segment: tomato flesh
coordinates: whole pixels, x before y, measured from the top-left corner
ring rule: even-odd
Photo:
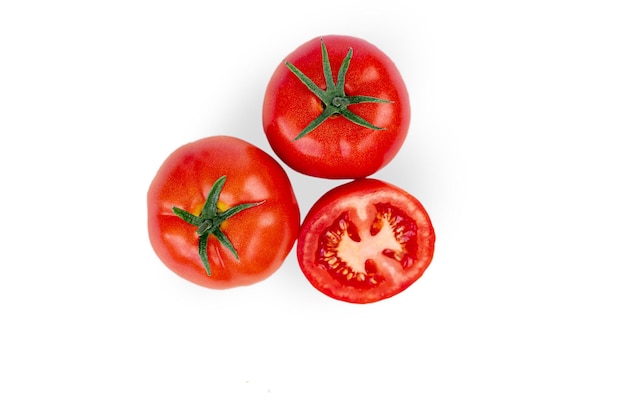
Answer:
[[[327,295],[345,301],[357,303],[368,303],[390,297],[402,291],[419,278],[430,263],[433,255],[435,237],[431,222],[421,203],[409,194],[392,185],[374,179],[362,179],[336,188],[325,195],[312,207],[301,228],[298,245],[298,259],[303,272],[314,286]]]

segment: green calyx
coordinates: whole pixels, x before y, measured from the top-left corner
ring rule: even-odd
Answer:
[[[324,90],[317,86],[313,81],[290,62],[285,63],[290,70],[306,85],[308,89],[318,97],[324,105],[324,109],[320,115],[312,121],[298,134],[294,140],[298,140],[308,134],[323,123],[327,119],[332,116],[337,114],[358,125],[375,130],[382,130],[386,129],[374,125],[349,110],[348,106],[361,103],[391,103],[391,101],[369,96],[347,96],[344,90],[346,74],[353,54],[352,48],[350,48],[341,65],[338,74],[336,84],[334,81],[327,50],[322,38],[321,42],[323,71],[327,88]]]
[[[228,238],[221,229],[221,225],[225,220],[246,209],[257,206],[263,203],[264,201],[253,203],[239,204],[222,212],[217,206],[219,196],[226,180],[226,176],[221,176],[213,185],[208,195],[205,203],[201,212],[198,216],[177,207],[172,208],[175,215],[191,225],[197,227],[197,233],[199,236],[199,242],[198,246],[199,254],[206,271],[210,277],[211,271],[208,259],[207,246],[208,240],[211,235],[215,236],[220,243],[234,255],[236,259],[239,259],[238,253]]]

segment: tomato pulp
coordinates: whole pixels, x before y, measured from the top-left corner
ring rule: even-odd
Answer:
[[[339,300],[355,303],[371,303],[396,295],[420,278],[431,262],[434,251],[435,234],[430,218],[421,203],[407,192],[391,184],[373,179],[358,179],[328,191],[314,204],[304,220],[300,230],[297,247],[298,261],[303,272],[312,285],[324,294]]]
[[[324,178],[351,179],[369,176],[388,164],[398,152],[407,136],[410,119],[410,110],[408,92],[399,71],[390,58],[374,45],[355,37],[335,35],[329,35],[322,38],[316,38],[302,45],[286,57],[285,62],[280,64],[271,77],[266,90],[263,106],[263,127],[272,149],[288,166],[303,174]]]
[[[184,145],[173,152],[162,164],[149,188],[148,195],[148,221],[149,237],[155,252],[165,265],[181,277],[204,287],[220,289],[252,284],[268,277],[278,269],[295,243],[300,223],[299,208],[289,178],[278,162],[262,150],[243,140],[228,136],[213,136]]]

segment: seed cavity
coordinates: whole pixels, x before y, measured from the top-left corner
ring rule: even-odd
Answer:
[[[406,269],[411,267],[416,260],[417,252],[417,227],[414,221],[403,211],[389,203],[376,203],[375,208],[375,214],[372,219],[369,228],[370,237],[363,236],[367,239],[378,236],[375,242],[366,242],[364,247],[359,245],[364,239],[360,236],[358,227],[350,218],[349,212],[344,212],[321,234],[318,250],[318,264],[325,269],[337,280],[348,286],[365,289],[378,286],[385,282],[386,269],[390,267],[389,260],[381,271],[378,264],[386,258],[396,262],[399,268]],[[379,253],[373,252],[374,244],[382,246],[386,241],[391,247],[381,248]]]

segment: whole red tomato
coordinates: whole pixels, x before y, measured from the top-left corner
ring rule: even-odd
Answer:
[[[408,287],[420,277],[431,262],[434,250],[435,234],[429,216],[420,202],[407,192],[393,185],[374,179],[359,179],[337,187],[324,194],[313,206],[302,223],[297,246],[297,256],[301,269],[313,286],[326,295],[339,300],[355,303],[371,303],[396,295]]]
[[[266,278],[279,268],[294,244],[298,233],[300,218],[299,208],[290,182],[284,170],[271,156],[248,142],[230,136],[213,136],[187,144],[174,151],[162,164],[149,188],[148,195],[148,228],[150,240],[155,252],[167,267],[185,279],[208,288],[222,289],[252,284]]]
[[[271,147],[284,162],[296,171],[313,176],[327,178],[359,178],[371,175],[387,164],[397,154],[407,135],[410,119],[410,109],[407,89],[395,64],[377,47],[361,39],[347,36],[331,35],[311,40],[294,50],[275,71],[270,80],[266,90],[263,107],[263,126]]]

